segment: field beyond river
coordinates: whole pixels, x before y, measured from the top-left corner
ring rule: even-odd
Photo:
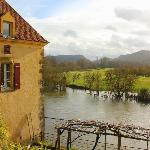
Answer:
[[[67,75],[67,83],[68,81],[67,85],[70,87],[82,89],[84,89],[85,85],[84,80],[84,74],[88,72],[100,72],[101,76],[101,80],[102,79],[100,84],[102,92],[103,91],[107,91],[107,89],[105,79],[105,73],[111,69],[112,68],[107,68],[103,69],[95,69],[83,71],[70,71]],[[150,77],[141,76],[137,76],[136,83],[135,81],[134,87],[134,91],[137,92],[141,90],[139,89],[145,88],[150,90]]]

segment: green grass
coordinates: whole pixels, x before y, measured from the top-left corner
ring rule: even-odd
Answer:
[[[94,71],[92,72],[97,71],[99,71],[100,72],[102,76],[102,81],[105,77],[105,75],[106,71],[110,70],[110,68],[107,68],[103,69],[95,69],[83,71],[75,71],[69,72],[68,77],[67,75],[68,83],[69,85],[73,84],[79,86],[84,86],[84,74],[88,71]],[[138,91],[142,88],[146,88],[150,90],[150,77],[138,77],[135,85],[135,91]],[[76,82],[73,82],[72,79],[73,74],[75,74],[75,73],[79,73],[80,74],[80,78],[74,81]],[[106,88],[105,82],[103,80],[102,82],[102,90],[105,90]]]
[[[102,79],[102,83],[101,84],[102,90],[106,90],[106,85],[104,81],[106,71],[110,70],[112,68],[106,68],[104,69],[94,69],[83,71],[72,71],[68,73],[67,79],[68,85],[72,85],[83,86],[84,88],[84,75],[85,73],[90,71],[91,72],[97,72],[97,71],[101,73]],[[75,73],[76,75],[76,73],[80,74],[80,75],[79,79],[75,80],[75,82],[73,82],[72,78]]]
[[[136,82],[135,88],[137,92],[138,91],[142,88],[146,88],[150,90],[150,77],[139,77]]]

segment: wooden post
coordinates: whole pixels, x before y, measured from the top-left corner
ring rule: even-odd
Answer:
[[[149,139],[148,135],[149,135],[147,131],[147,150],[148,150],[149,145],[148,144],[148,139]]]
[[[60,129],[58,127],[57,132],[57,138],[58,146],[57,150],[60,150]]]
[[[107,135],[106,134],[106,129],[105,132],[105,150],[106,150],[107,146],[107,142],[106,139],[107,141],[106,137]]]
[[[72,145],[71,140],[71,130],[69,131],[70,143],[70,149],[72,146],[71,143]]]
[[[71,130],[68,130],[68,134],[67,145],[67,150],[69,150],[71,147]]]
[[[121,150],[121,136],[122,135],[118,134],[118,150]]]

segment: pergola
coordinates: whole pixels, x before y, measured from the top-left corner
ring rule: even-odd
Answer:
[[[92,121],[71,120],[69,120],[64,123],[60,124],[56,126],[57,130],[57,136],[56,145],[55,145],[58,150],[62,149],[60,148],[61,138],[60,138],[64,131],[68,131],[67,145],[67,149],[71,148],[72,143],[80,137],[76,137],[75,139],[72,139],[71,134],[74,131],[86,134],[95,134],[96,136],[95,143],[92,150],[96,150],[95,149],[101,136],[102,135],[106,136],[105,137],[105,150],[106,150],[106,144],[107,136],[117,136],[118,138],[118,150],[122,149],[121,148],[121,139],[122,137],[125,138],[139,140],[146,141],[147,150],[148,150],[148,143],[150,140],[150,129],[146,129],[138,126],[130,125],[117,124],[113,124],[106,122],[95,121],[91,120]]]

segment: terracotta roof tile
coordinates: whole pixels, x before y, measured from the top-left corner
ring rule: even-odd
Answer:
[[[15,38],[21,40],[33,41],[38,42],[42,42],[47,43],[48,41],[43,38],[34,28],[19,15],[5,0],[3,1],[1,1],[0,4],[0,9],[1,9],[3,14],[8,13],[6,12],[10,12],[11,15],[15,18],[16,28],[16,34]]]

